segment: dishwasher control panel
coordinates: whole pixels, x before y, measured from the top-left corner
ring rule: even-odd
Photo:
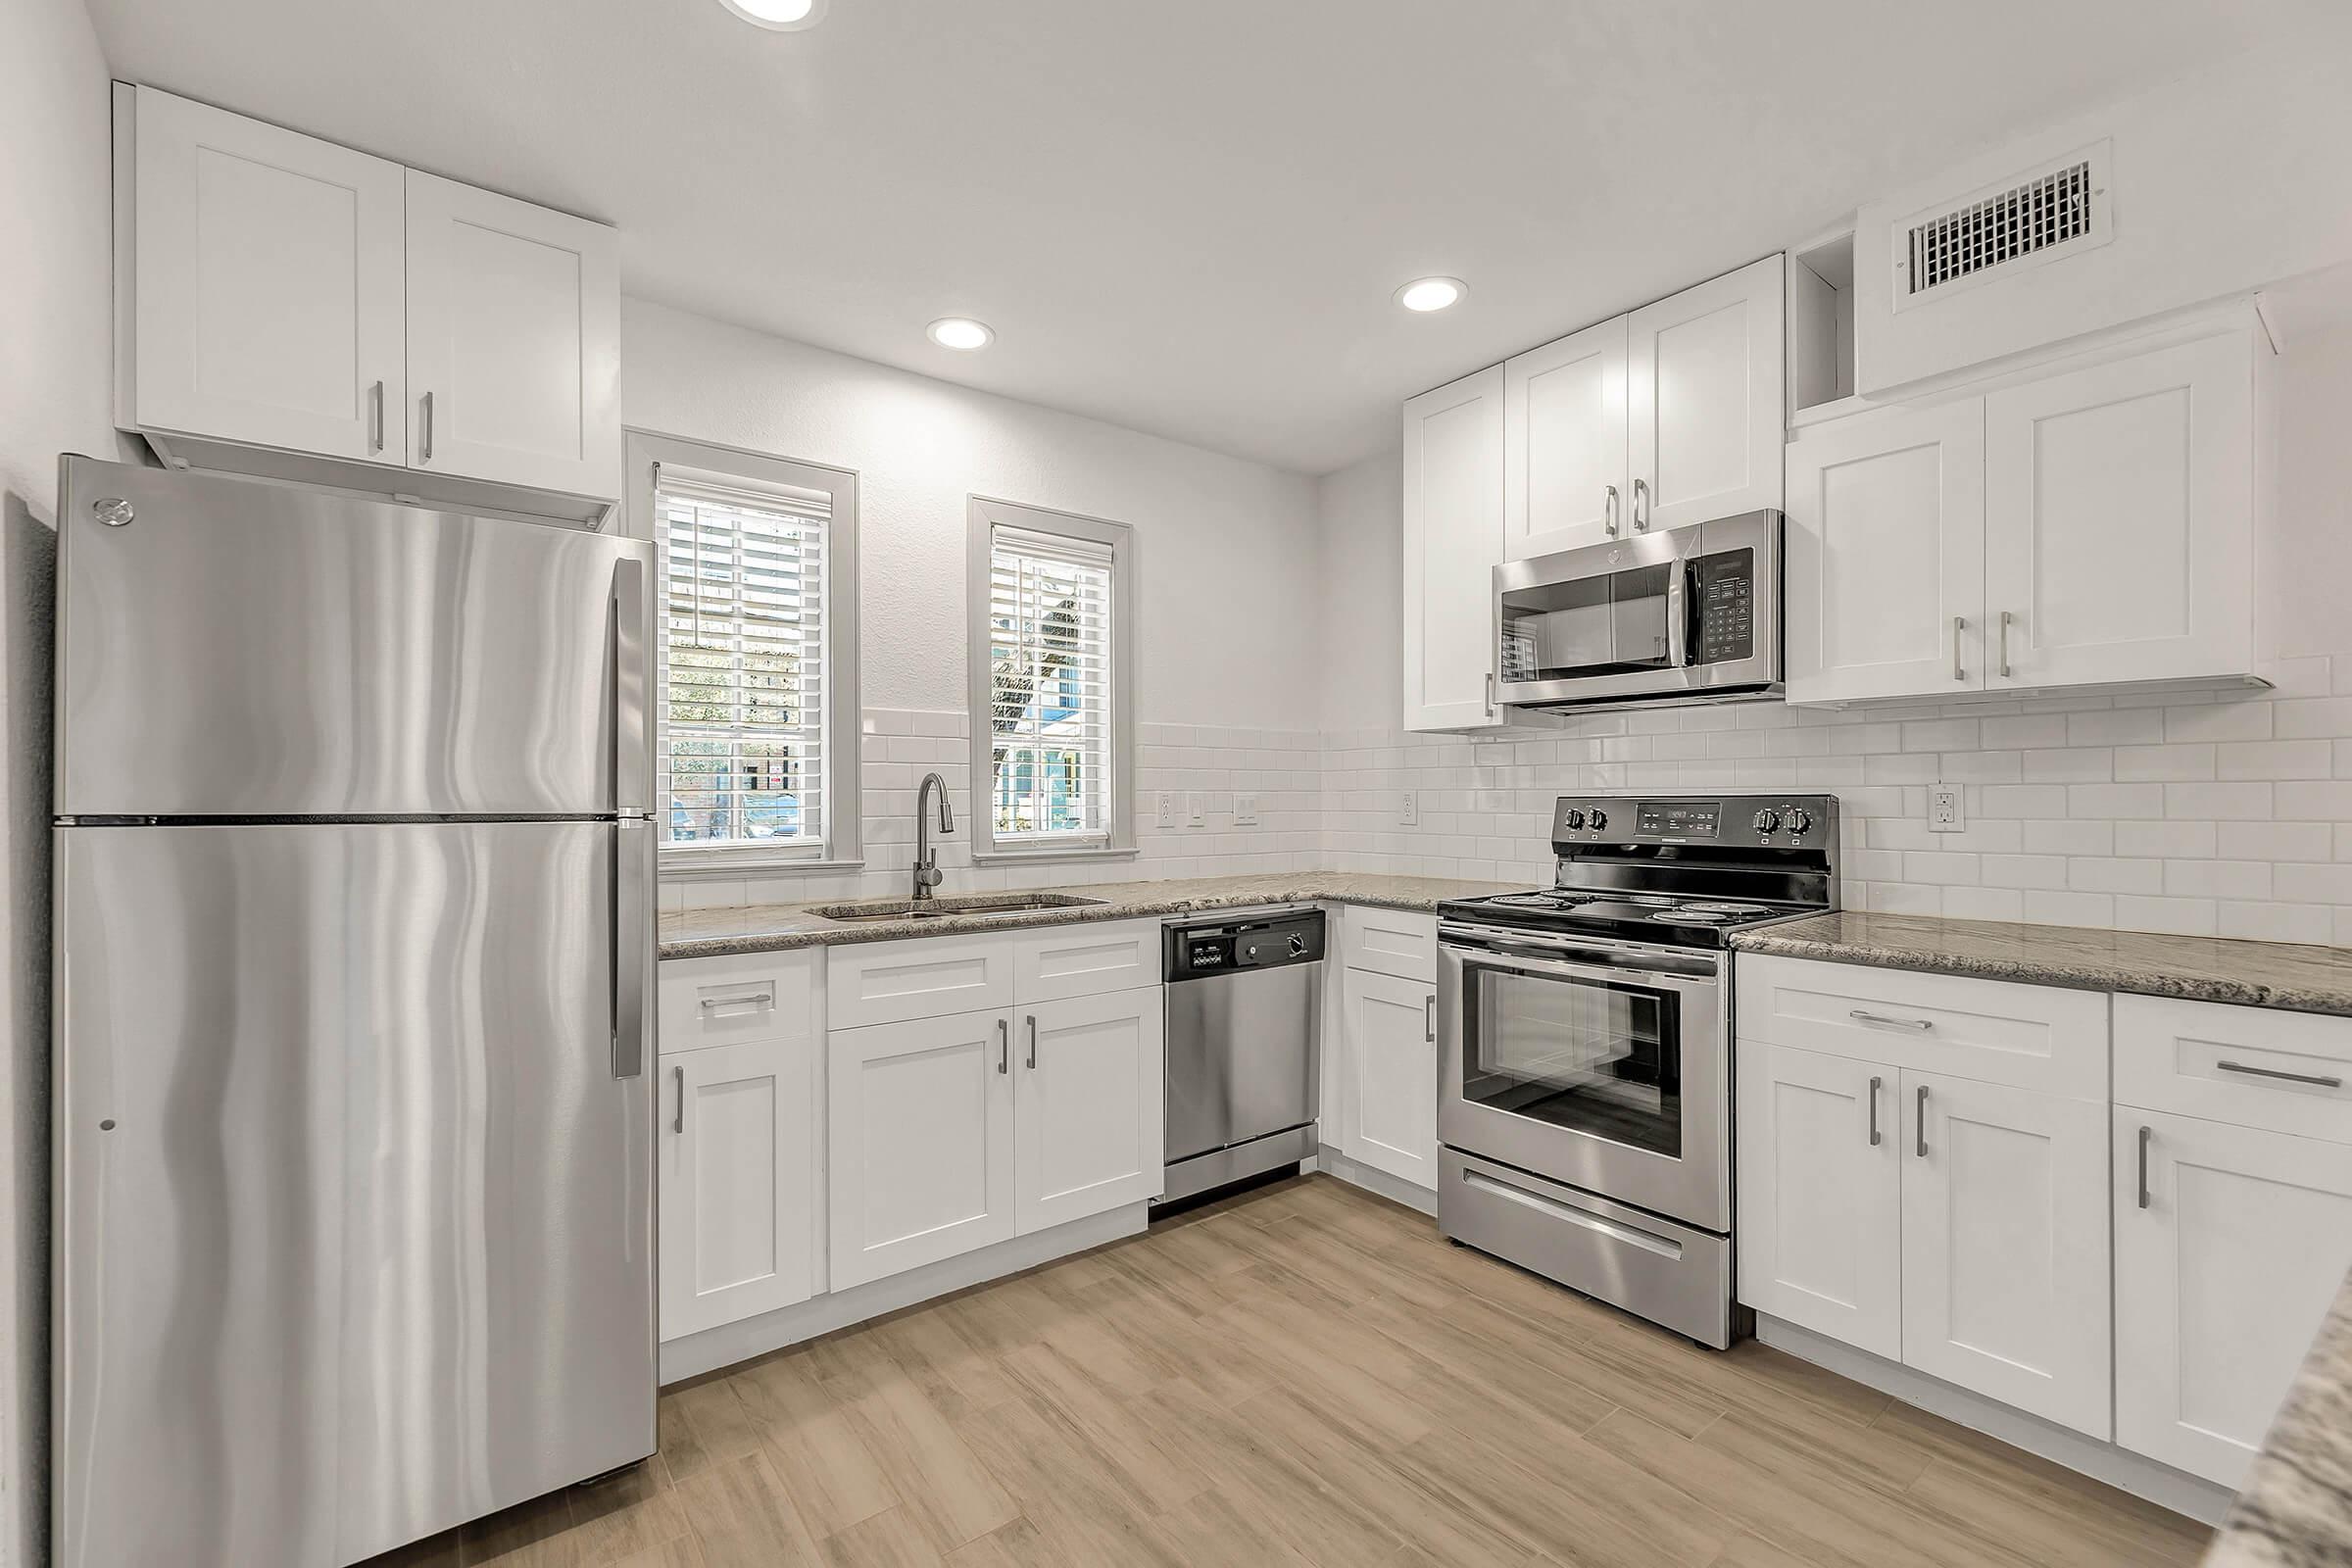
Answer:
[[[1225,920],[1202,920],[1168,924],[1164,929],[1165,979],[1172,982],[1223,974],[1320,961],[1325,954],[1325,915],[1318,909],[1302,913]]]

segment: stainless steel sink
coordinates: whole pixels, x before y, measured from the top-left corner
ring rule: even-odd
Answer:
[[[843,922],[1009,915],[1045,910],[1103,906],[1107,901],[1061,894],[1010,894],[938,897],[921,901],[906,900],[877,901],[810,906],[808,912],[823,919]]]

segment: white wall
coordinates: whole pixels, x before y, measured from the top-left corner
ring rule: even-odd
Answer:
[[[1401,452],[1393,448],[1323,477],[1316,488],[1316,515],[1326,657],[1318,704],[1319,723],[1328,732],[1394,725],[1401,709]]]
[[[79,0],[0,0],[0,850],[9,870],[0,903],[0,1014],[9,1032],[8,1071],[0,1077],[0,1169],[10,1187],[0,1213],[0,1565],[36,1564],[45,1536],[47,1245],[47,876],[49,637],[56,459],[63,449],[115,456],[108,398],[110,252],[108,74]]]

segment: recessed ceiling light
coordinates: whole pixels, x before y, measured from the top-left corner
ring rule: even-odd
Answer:
[[[927,332],[932,341],[945,348],[962,351],[970,351],[984,348],[993,341],[994,333],[986,324],[974,319],[961,318],[946,318],[930,322]]]
[[[1420,313],[1434,312],[1452,306],[1467,294],[1466,285],[1457,278],[1446,276],[1431,276],[1411,281],[1399,288],[1395,297],[1405,309]]]
[[[775,30],[796,30],[813,25],[822,16],[828,0],[720,0],[721,4],[741,19],[762,27]]]

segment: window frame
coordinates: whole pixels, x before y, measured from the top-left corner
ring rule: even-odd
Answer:
[[[660,875],[666,880],[832,872],[863,867],[860,763],[862,722],[858,662],[857,531],[859,479],[858,471],[631,427],[626,433],[628,533],[656,544],[660,581],[651,613],[658,681],[647,722],[659,760],[667,746],[666,726],[662,719],[667,650],[665,614],[669,563],[655,502],[662,464],[723,478],[747,490],[820,491],[829,497],[823,561],[824,626],[823,805],[826,828],[822,845],[778,849],[756,844],[679,845],[659,839]],[[658,795],[656,826],[666,835],[666,803]]]
[[[971,494],[967,498],[967,660],[970,750],[968,796],[973,826],[971,858],[980,866],[1132,858],[1136,856],[1134,659],[1138,556],[1135,530],[1129,524]],[[997,838],[994,819],[992,622],[993,530],[999,526],[1096,545],[1111,551],[1109,577],[1110,636],[1108,642],[1110,712],[1107,733],[1108,787],[1102,797],[1109,819],[1103,841],[1097,844],[1032,844]]]

